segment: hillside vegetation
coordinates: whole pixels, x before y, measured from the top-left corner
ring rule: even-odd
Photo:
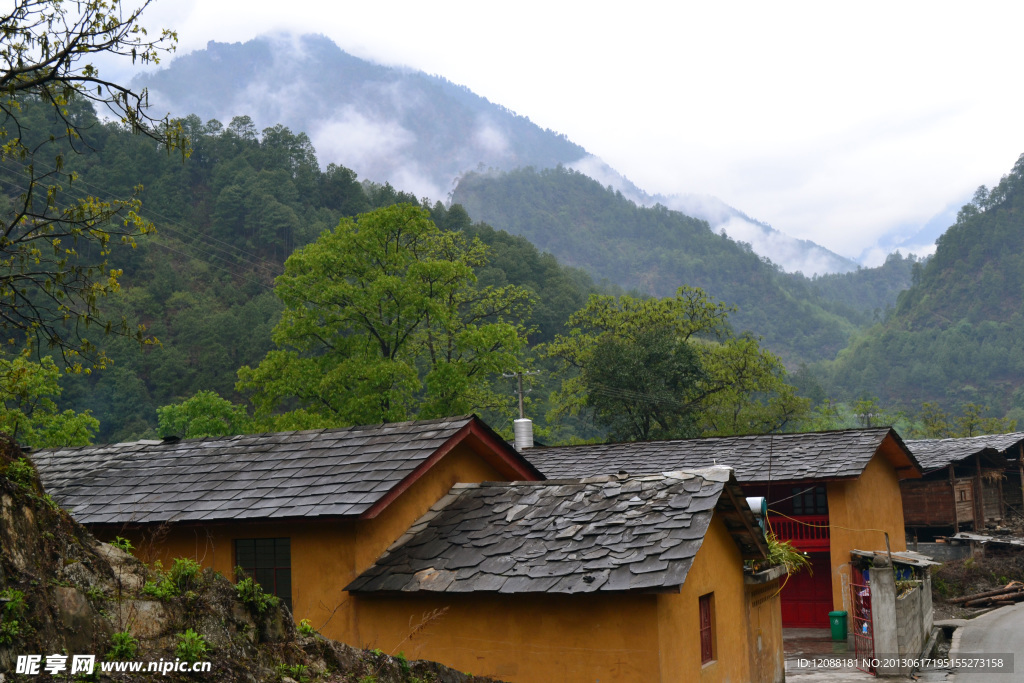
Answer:
[[[524,165],[551,166],[583,158],[587,151],[564,137],[441,77],[409,69],[380,65],[348,54],[323,35],[259,37],[241,44],[209,42],[207,47],[178,57],[162,70],[139,76],[136,83],[149,89],[155,108],[182,116],[190,114],[227,121],[240,114],[249,114],[260,129],[278,124],[307,133],[325,157],[355,169],[363,176],[437,199],[446,196],[459,173],[480,166],[510,169]]]
[[[884,267],[810,279],[785,273],[738,242],[713,232],[707,223],[661,206],[645,208],[578,172],[561,167],[537,171],[531,167],[503,173],[469,173],[461,179],[452,197],[477,219],[527,239],[566,264],[582,268],[595,277],[654,296],[670,296],[681,284],[700,287],[740,309],[730,320],[737,330],[748,330],[763,337],[767,346],[789,363],[833,358],[857,327],[893,304],[897,293],[907,286],[912,259],[895,256]]]
[[[1024,210],[1024,155],[993,189],[979,188],[972,202],[962,208],[954,225],[938,240],[936,253],[927,263],[915,265],[912,286],[900,296],[894,311],[884,322],[863,331],[829,368],[833,392],[842,395],[867,393],[894,404],[915,405],[928,401],[951,409],[968,402],[988,405],[995,414],[1024,417]]]
[[[91,411],[101,424],[95,439],[109,443],[153,433],[157,408],[207,389],[235,399],[236,370],[245,365],[256,365],[272,347],[271,333],[283,307],[273,292],[274,279],[283,271],[284,260],[297,248],[313,242],[322,232],[336,226],[340,219],[398,203],[419,203],[416,197],[387,185],[359,181],[354,171],[332,164],[322,171],[308,137],[277,125],[258,132],[249,117],[238,117],[226,125],[192,116],[182,121],[193,150],[185,162],[114,124],[99,122],[90,107],[74,105],[73,113],[87,131],[81,153],[66,155],[68,169],[80,175],[69,191],[75,196],[126,197],[141,183],[144,216],[156,224],[157,234],[138,240],[138,248],[115,250],[112,266],[123,270],[121,294],[104,304],[109,314],[128,318],[130,329],[141,323],[157,343],[141,347],[130,338],[97,334],[114,365],[100,373],[64,377],[60,407]],[[564,266],[525,240],[474,222],[463,209],[436,204],[428,209],[440,228],[465,232],[490,246],[490,261],[480,272],[481,285],[521,284],[538,298],[528,323],[533,344],[551,339],[597,287],[584,272]],[[47,138],[54,123],[44,109],[27,101],[25,117],[28,141]],[[20,193],[23,169],[11,163],[0,169],[0,210],[8,210],[5,197]]]
[[[183,401],[201,391],[212,391],[239,403],[245,400],[235,389],[238,368],[257,365],[273,347],[270,335],[283,309],[272,288],[286,258],[343,219],[396,203],[420,203],[414,196],[390,186],[359,180],[354,171],[332,164],[322,170],[309,138],[279,125],[258,131],[249,117],[235,117],[227,125],[190,116],[182,121],[193,152],[185,162],[114,124],[98,121],[90,108],[73,104],[73,112],[87,133],[80,154],[68,154],[67,165],[80,175],[71,191],[103,197],[129,196],[136,183],[142,183],[143,213],[158,229],[132,250],[119,250],[112,265],[123,270],[121,295],[107,302],[108,313],[143,326],[157,343],[141,347],[131,339],[113,336],[101,340],[114,365],[100,373],[64,377],[60,407],[90,412],[100,423],[95,440],[112,442],[155,435],[157,407]],[[712,297],[740,309],[729,317],[733,329],[764,336],[767,347],[789,363],[834,355],[856,326],[872,320],[871,299],[879,304],[894,291],[911,260],[894,257],[884,268],[813,279],[785,275],[733,241],[712,233],[705,223],[662,208],[643,209],[578,174],[559,169],[547,172],[519,171],[507,177],[523,181],[516,203],[504,192],[488,204],[471,194],[464,197],[481,205],[468,210],[461,205],[423,204],[440,229],[460,232],[488,246],[487,262],[477,269],[479,287],[521,285],[535,298],[526,323],[531,348],[564,332],[569,315],[583,307],[591,293],[621,293],[620,284],[648,294],[673,294],[679,285],[703,286]],[[519,225],[536,226],[529,235],[514,235],[475,219],[495,206],[525,217]],[[548,372],[533,379],[535,415],[543,415],[558,381]],[[27,136],[44,139],[55,124],[26,102]],[[11,166],[0,170],[5,195],[17,195],[21,169]],[[595,437],[592,427],[561,421],[559,438]],[[583,267],[566,266],[546,251],[565,251],[565,261],[587,267],[603,281],[600,287]],[[501,429],[510,415],[491,415]],[[541,241],[544,253],[531,240]]]

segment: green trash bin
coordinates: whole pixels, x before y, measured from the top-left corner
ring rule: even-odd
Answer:
[[[848,613],[845,611],[831,611],[829,615],[831,630],[831,634],[833,641],[846,641],[847,637],[847,619]]]

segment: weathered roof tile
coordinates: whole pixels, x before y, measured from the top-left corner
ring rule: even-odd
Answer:
[[[721,465],[732,467],[739,482],[748,483],[788,480],[837,479],[857,477],[890,433],[901,446],[903,442],[889,427],[796,434],[776,434],[558,447],[536,447],[529,451],[529,460],[549,478],[585,477],[623,472],[633,475],[674,471]],[[642,482],[634,481],[627,485],[633,494],[643,486]],[[693,492],[698,483],[691,483],[684,491]],[[605,496],[620,497],[606,488]],[[911,448],[907,458],[916,464],[911,454],[917,452]],[[1024,440],[1024,434],[1020,434],[1018,441]]]
[[[456,434],[476,420],[480,429],[488,429],[472,416],[337,429],[183,440],[178,442],[149,441],[109,445],[46,450],[31,454],[45,487],[63,507],[73,510],[77,520],[83,523],[149,523],[239,518],[356,515],[366,512]],[[510,447],[505,456],[518,458]],[[139,513],[145,503],[145,516]]]
[[[995,462],[999,462],[999,456],[1015,459],[1019,456],[1021,447],[1024,443],[1024,431],[1004,434],[986,435],[973,437],[940,439],[908,440],[906,444],[925,470],[935,470],[968,458],[976,454],[995,457]]]
[[[357,592],[443,590],[451,592],[480,591],[507,593],[544,592],[570,593],[608,591],[675,589],[685,580],[686,573],[703,540],[718,501],[734,514],[732,497],[721,495],[726,486],[734,486],[734,497],[739,492],[728,470],[713,468],[684,476],[656,475],[638,480],[625,478],[614,488],[595,481],[543,483],[488,483],[456,489],[412,528],[418,530],[394,546],[347,588]],[[443,570],[451,574],[451,581],[438,589],[436,582],[427,587],[419,577],[427,570]],[[486,522],[480,529],[464,531],[467,520]],[[691,501],[691,508],[678,506],[683,496]],[[588,521],[585,525],[573,520],[582,514]],[[674,525],[671,531],[661,528],[669,520]]]

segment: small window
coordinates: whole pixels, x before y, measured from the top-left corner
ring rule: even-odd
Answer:
[[[259,539],[235,539],[236,566],[241,567],[247,576],[251,576],[266,592],[275,595],[291,609],[291,581],[290,538],[261,538]]]
[[[714,597],[713,592],[699,597],[700,628],[701,662],[705,664],[714,660],[716,652],[714,626]]]
[[[803,487],[796,487],[792,488],[793,501],[793,510],[795,515],[821,515],[828,514],[827,499],[827,491],[825,487],[821,486],[811,488]]]

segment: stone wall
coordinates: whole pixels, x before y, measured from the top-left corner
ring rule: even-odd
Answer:
[[[899,654],[901,658],[914,658],[920,654],[925,642],[923,600],[923,588],[919,585],[910,592],[896,599],[896,612],[897,634],[899,645]],[[901,667],[901,673],[910,674],[910,667]]]
[[[912,659],[920,655],[931,630],[933,614],[931,596],[931,578],[927,574],[920,584],[898,598],[895,579],[891,567],[872,567],[870,571],[872,622],[875,657],[881,660],[904,659]],[[911,667],[891,667],[879,666],[876,673],[880,676],[910,675]]]

